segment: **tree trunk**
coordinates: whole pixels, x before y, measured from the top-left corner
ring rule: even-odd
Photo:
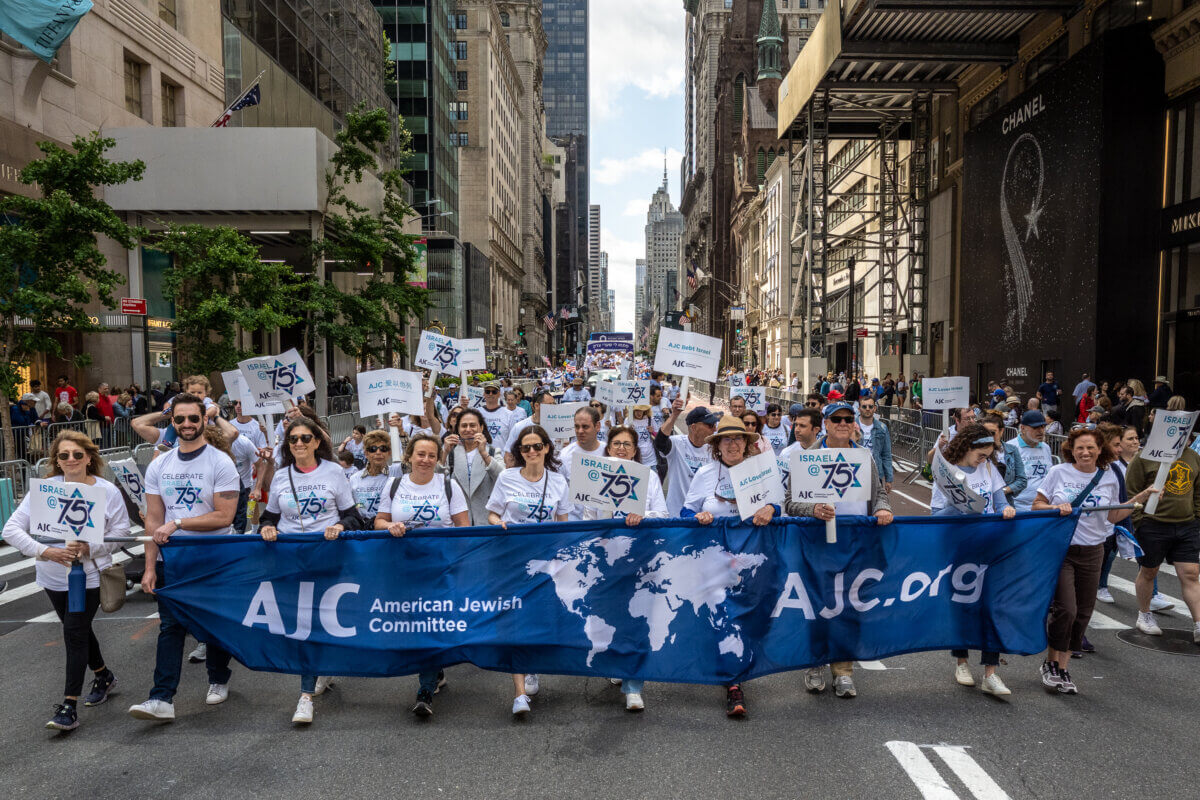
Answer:
[[[0,408],[3,412],[0,416],[0,429],[2,433],[3,451],[1,461],[17,460],[14,435],[11,417],[8,411],[10,406],[8,394],[0,389]]]

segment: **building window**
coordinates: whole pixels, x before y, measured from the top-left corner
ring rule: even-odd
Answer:
[[[973,128],[987,118],[1004,104],[1007,98],[1007,86],[1005,81],[978,101],[971,107],[968,117],[968,127]]]
[[[178,127],[177,107],[179,87],[176,86],[164,80],[161,85],[161,95],[162,127]]]
[[[124,74],[125,106],[127,111],[139,117],[143,117],[142,86],[143,64],[126,56],[124,63]]]
[[[500,12],[500,20],[503,27],[510,27],[510,17],[509,13],[505,12]]]
[[[455,41],[450,43],[451,51],[451,58],[454,60],[467,60],[468,42],[459,41]]]
[[[458,12],[453,15],[452,28],[458,30],[465,30],[467,27],[467,14],[464,12]]]
[[[158,13],[159,19],[169,25],[173,28],[177,28],[177,17],[176,0],[158,0]]]
[[[1066,61],[1068,57],[1069,44],[1067,35],[1063,35],[1036,55],[1027,63],[1025,70],[1025,84],[1026,88],[1030,87],[1041,77]]]
[[[468,88],[468,72],[464,71],[458,71],[456,76],[457,88],[460,91],[466,91]]]
[[[449,115],[452,120],[464,121],[468,120],[468,105],[467,101],[451,101],[449,104]]]
[[[469,146],[469,134],[465,132],[452,132],[450,135],[450,141],[452,146],[461,147],[465,147]]]

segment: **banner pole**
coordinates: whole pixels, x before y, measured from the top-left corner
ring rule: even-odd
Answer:
[[[826,540],[827,544],[835,544],[837,540],[836,513],[835,509],[835,517],[825,521],[826,535]]]
[[[1170,470],[1170,463],[1160,463],[1153,486],[1157,491],[1150,496],[1145,505],[1145,515],[1153,515],[1156,511],[1160,496],[1165,486]]]

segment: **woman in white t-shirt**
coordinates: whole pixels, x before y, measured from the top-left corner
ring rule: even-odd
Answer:
[[[431,434],[418,434],[408,441],[403,460],[410,473],[389,479],[382,492],[378,513],[374,522],[375,529],[389,531],[393,536],[402,537],[408,530],[423,528],[465,527],[470,524],[466,496],[458,483],[451,476],[435,474],[442,453],[439,438]],[[419,673],[419,688],[412,712],[419,717],[431,717],[433,696],[445,683],[444,670],[436,669]]]
[[[657,463],[657,458],[654,447],[654,440],[657,430],[654,426],[651,417],[651,406],[647,404],[640,404],[632,407],[630,420],[628,424],[637,434],[639,457],[640,462],[649,466],[654,469]]]
[[[390,436],[382,430],[374,430],[364,435],[362,444],[367,466],[348,478],[357,507],[365,517],[373,519],[379,510],[379,501],[384,486],[390,476],[389,464],[391,452]]]
[[[64,698],[45,727],[56,730],[72,730],[78,726],[77,705],[88,667],[95,672],[91,690],[84,700],[86,707],[104,703],[115,680],[104,660],[92,624],[100,604],[99,573],[112,564],[110,554],[121,545],[108,543],[90,545],[81,541],[48,545],[32,538],[31,494],[27,493],[2,529],[4,540],[28,557],[36,557],[35,582],[45,593],[61,622],[66,658],[66,674]],[[100,477],[105,465],[94,442],[80,431],[62,431],[50,447],[47,479],[56,482],[83,483],[105,491],[104,539],[128,536],[131,522],[119,487]],[[85,572],[84,611],[71,612],[68,605],[68,575],[77,560]]]
[[[1006,485],[992,458],[996,448],[995,433],[984,424],[973,423],[960,428],[942,453],[946,461],[964,476],[966,486],[986,501],[982,514],[999,514],[1008,521],[1015,517],[1015,509],[1007,503],[1005,492]],[[1000,652],[982,651],[981,664],[984,668],[983,692],[996,696],[1006,696],[1012,693],[996,673]],[[957,659],[954,678],[959,685],[974,686],[975,682],[968,665],[968,651],[964,649],[953,649],[950,654]],[[947,500],[942,508],[930,513],[935,516],[956,516],[969,514]]]
[[[1078,690],[1067,670],[1072,651],[1079,651],[1095,605],[1104,555],[1104,542],[1109,532],[1105,517],[1095,512],[1081,514],[1060,571],[1056,590],[1047,621],[1048,652],[1041,669],[1042,682],[1046,688],[1064,694],[1077,694]],[[1062,446],[1063,463],[1050,467],[1031,506],[1034,511],[1057,509],[1064,517],[1076,509],[1118,504],[1120,489],[1118,479],[1108,467],[1116,457],[1097,431],[1079,428],[1072,431]],[[1117,523],[1129,516],[1134,509],[1123,508],[1107,511],[1107,522]],[[1144,504],[1156,490],[1151,487],[1128,499],[1132,504]]]
[[[261,518],[260,534],[265,541],[275,542],[279,532],[290,533],[323,532],[326,539],[335,540],[357,514],[355,499],[349,482],[334,456],[330,440],[324,428],[301,416],[289,423],[285,431],[281,456],[281,466],[272,479],[267,507]],[[317,691],[318,675],[301,675],[301,694],[292,721],[298,724],[310,724],[313,719],[312,695]]]
[[[760,432],[764,441],[769,445],[773,452],[777,455],[788,445],[789,432],[784,422],[781,405],[773,403],[767,405],[763,427]]]
[[[561,464],[555,456],[554,446],[547,432],[539,425],[530,425],[521,431],[518,438],[511,444],[510,453],[515,466],[504,470],[497,479],[487,504],[489,524],[507,528],[509,524],[537,524],[549,521],[566,521],[571,507],[567,481],[558,471]],[[512,707],[513,716],[524,716],[530,711],[530,697],[539,691],[538,675],[513,674],[515,695]]]

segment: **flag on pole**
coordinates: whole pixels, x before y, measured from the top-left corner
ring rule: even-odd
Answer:
[[[687,267],[686,276],[687,283],[690,290],[694,291],[697,286],[696,264],[695,260],[692,260]]]
[[[52,62],[61,46],[70,35],[81,18],[93,8],[92,0],[69,0],[61,3],[50,0],[19,0],[0,3],[0,30],[27,48],[47,64]]]
[[[555,316],[553,312],[549,312],[543,319],[549,331],[554,331],[556,327],[557,321]]]
[[[564,320],[569,318],[569,314],[568,310],[566,306],[563,306],[560,312],[560,317]]]
[[[259,81],[264,73],[260,73],[251,86],[238,97],[222,114],[213,124],[212,127],[226,127],[232,116],[233,112],[249,107],[258,105],[261,101],[261,93]]]

